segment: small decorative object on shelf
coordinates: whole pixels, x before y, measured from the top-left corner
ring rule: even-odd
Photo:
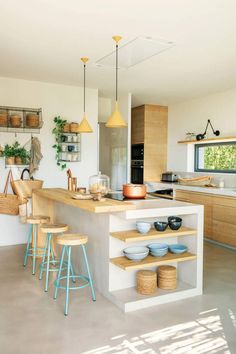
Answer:
[[[52,131],[55,136],[56,143],[52,146],[56,151],[56,158],[57,164],[63,171],[67,167],[66,162],[80,162],[80,135],[76,132],[78,128],[78,123],[68,123],[67,120],[62,119],[60,116],[54,117],[55,126]]]
[[[196,139],[196,134],[194,133],[189,132],[187,133],[186,134],[186,140],[188,141],[192,141]]]
[[[197,141],[205,139],[207,132],[209,124],[211,128],[213,133],[215,136],[219,136],[220,135],[220,131],[218,130],[214,130],[213,126],[212,125],[210,120],[208,119],[206,127],[204,133],[196,135],[196,139],[199,140]]]
[[[0,132],[15,132],[26,133],[24,132],[38,133],[43,124],[42,117],[42,109],[26,108],[16,107],[4,106],[0,106]]]

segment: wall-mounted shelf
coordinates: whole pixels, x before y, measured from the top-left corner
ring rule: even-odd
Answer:
[[[66,132],[62,134],[62,139],[64,140],[59,143],[59,144],[61,148],[60,159],[59,161],[66,162],[77,162],[81,161],[81,137],[79,133],[70,132]]]
[[[120,240],[127,243],[142,241],[149,240],[154,240],[160,238],[166,238],[173,237],[186,236],[195,235],[197,234],[197,230],[191,228],[185,227],[181,227],[180,229],[176,231],[169,229],[166,230],[162,232],[151,229],[148,233],[144,235],[135,230],[130,230],[115,232],[111,232],[110,234],[111,236]]]
[[[5,168],[17,168],[22,169],[29,168],[29,165],[5,165]]]
[[[122,268],[124,270],[135,270],[150,267],[177,262],[180,262],[192,260],[196,259],[196,255],[188,252],[186,252],[182,254],[173,254],[169,252],[164,256],[162,257],[154,257],[150,255],[147,256],[144,260],[137,262],[130,260],[123,256],[121,257],[110,258],[110,262],[118,267]]]
[[[211,138],[200,140],[188,140],[178,141],[178,144],[204,144],[206,142],[210,143],[211,142],[215,142],[232,141],[236,141],[236,136],[231,136],[233,137],[227,137],[215,138]]]
[[[42,109],[40,108],[37,109],[33,108],[11,107],[12,106],[0,106],[0,132],[17,133],[25,133],[38,134],[43,125],[42,114]],[[19,126],[13,126],[11,122],[11,116],[14,116],[12,115],[16,115],[20,117],[20,121]],[[31,115],[35,115],[37,120],[38,121],[34,122],[35,126],[32,126],[32,121],[29,120],[32,119],[28,116]]]

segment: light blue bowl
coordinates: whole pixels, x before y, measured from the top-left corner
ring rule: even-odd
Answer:
[[[170,252],[174,253],[175,254],[180,254],[186,252],[188,250],[187,246],[180,244],[172,244],[174,245],[169,245],[169,248]]]
[[[167,250],[168,252],[168,245],[164,243],[153,243],[146,246],[150,249],[151,252],[155,251],[153,252],[163,251]]]
[[[141,246],[138,246],[134,247],[128,247],[123,250],[124,255],[129,259],[131,260],[138,261],[142,260],[147,257],[148,253],[149,253],[149,249],[147,247]]]
[[[146,234],[150,231],[151,227],[151,223],[147,222],[139,221],[137,222],[136,223],[136,230],[142,234]]]
[[[150,251],[150,254],[154,257],[161,257],[165,256],[168,252],[168,249],[164,249],[166,250],[154,251],[155,250]]]

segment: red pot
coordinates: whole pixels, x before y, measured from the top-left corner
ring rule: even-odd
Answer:
[[[145,198],[146,194],[146,186],[142,184],[127,184],[123,185],[123,193],[124,197],[132,199],[138,199]]]

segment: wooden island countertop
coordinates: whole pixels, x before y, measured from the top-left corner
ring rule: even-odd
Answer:
[[[76,193],[60,188],[48,188],[46,189],[38,189],[33,191],[33,203],[37,203],[37,197],[45,198],[50,200],[72,206],[89,212],[100,213],[106,213],[119,212],[127,210],[132,210],[136,209],[135,205],[131,202],[125,202],[109,199],[107,197],[105,201],[81,200],[76,200],[71,197]]]

